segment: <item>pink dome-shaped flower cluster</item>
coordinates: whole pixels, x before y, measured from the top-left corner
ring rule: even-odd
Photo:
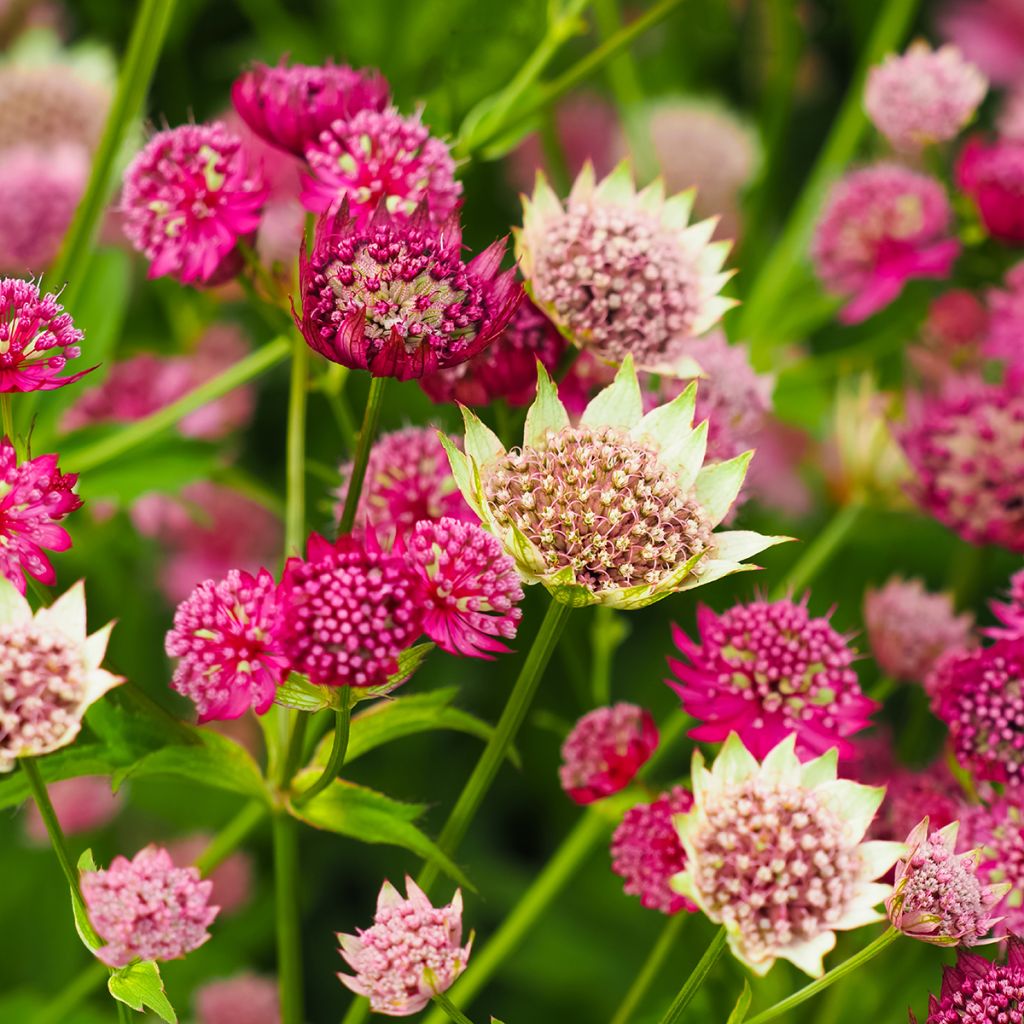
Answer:
[[[960,951],[955,967],[944,967],[940,996],[930,995],[926,1024],[1022,1024],[1024,1020],[1024,942],[1012,935],[1007,946],[1007,960],[1005,964],[996,963],[978,954]]]
[[[1009,884],[1010,888],[999,911],[1004,916],[996,931],[1003,934],[1020,934],[1024,927],[1024,807],[1021,803],[1020,791],[1011,791],[1001,798],[994,799],[987,805],[975,805],[961,809],[961,828],[957,849],[961,851],[980,850],[978,873],[985,885]]]
[[[673,823],[674,816],[689,810],[693,803],[691,792],[677,785],[649,804],[640,804],[627,811],[612,837],[611,848],[612,870],[625,880],[624,892],[639,897],[643,906],[667,914],[674,914],[683,910],[692,911],[696,909],[690,901],[672,890],[669,885],[670,879],[685,867],[686,856]]]
[[[993,237],[1008,243],[1024,242],[1024,141],[1001,139],[989,144],[978,138],[971,138],[960,153],[955,170],[956,185],[973,200],[984,226]]]
[[[833,186],[819,219],[811,249],[816,272],[828,289],[850,299],[839,316],[846,323],[860,322],[887,306],[900,294],[907,280],[919,277],[946,278],[959,252],[959,243],[950,236],[951,206],[939,181],[894,163],[881,163],[850,173]]]
[[[991,358],[1001,360],[1010,366],[1024,365],[1024,263],[1018,263],[1005,274],[1003,289],[990,289],[986,296],[988,311],[988,327],[984,342],[984,353]]]
[[[81,776],[62,780],[48,784],[48,794],[62,830],[68,836],[99,829],[111,822],[119,813],[124,802],[124,791],[112,792],[110,779],[100,776]],[[47,845],[49,841],[45,825],[35,802],[31,801],[25,806],[25,830],[30,839],[38,845]]]
[[[417,1013],[428,1005],[434,992],[446,991],[465,969],[471,952],[472,938],[462,946],[462,897],[458,889],[449,905],[435,908],[414,881],[406,878],[406,899],[387,881],[379,894],[373,926],[354,935],[338,934],[342,957],[355,975],[338,974],[341,982],[356,994],[369,998],[371,1011],[389,1016],[407,1016]]]
[[[1003,602],[990,602],[991,609],[1001,625],[984,630],[987,635],[999,639],[1017,639],[1024,640],[1024,570],[1019,570],[1011,577],[1007,600]]]
[[[762,757],[790,732],[795,734],[800,755],[815,755],[837,746],[842,757],[853,757],[856,748],[847,738],[870,725],[870,717],[879,705],[863,694],[852,666],[855,655],[844,638],[833,628],[826,617],[811,617],[805,597],[802,601],[784,600],[772,602],[761,599],[735,605],[719,615],[703,605],[697,612],[698,641],[693,640],[678,626],[673,627],[673,639],[687,661],[669,659],[669,666],[681,682],[666,681],[679,696],[685,711],[702,723],[688,734],[701,741],[719,742],[735,731],[754,757]]]
[[[81,879],[82,893],[92,925],[106,944],[95,954],[110,967],[122,967],[135,959],[164,961],[178,959],[202,945],[209,937],[208,929],[219,909],[208,904],[211,888],[210,881],[201,881],[197,868],[177,868],[166,850],[151,845],[138,852],[131,861],[118,855],[107,870],[83,872]]]
[[[221,123],[206,125],[185,125],[157,133],[135,157],[125,172],[121,203],[125,233],[136,249],[150,261],[149,278],[171,275],[184,283],[213,284],[230,278],[240,267],[236,243],[256,231],[267,193],[260,169],[250,165],[242,140]]]
[[[246,972],[232,977],[208,983],[197,990],[195,999],[196,1011],[196,1024],[247,1024],[280,1024],[280,1015],[277,983],[272,979]]]
[[[629,784],[657,747],[659,736],[653,718],[647,710],[637,705],[626,703],[618,703],[612,706],[596,708],[579,719],[562,745],[559,777],[563,789],[577,804],[586,805],[619,791]]]

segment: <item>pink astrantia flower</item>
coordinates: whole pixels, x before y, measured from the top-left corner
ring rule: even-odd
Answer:
[[[685,711],[702,723],[688,734],[701,741],[719,742],[735,731],[755,757],[762,757],[789,734],[795,734],[800,756],[815,756],[835,747],[844,758],[855,756],[856,748],[847,738],[870,725],[870,716],[880,706],[863,694],[852,666],[855,656],[846,639],[833,628],[826,617],[811,617],[806,598],[798,602],[788,599],[772,602],[762,599],[735,605],[719,615],[704,605],[697,610],[697,642],[677,626],[672,627],[674,640],[686,660],[669,659],[670,667],[680,681],[665,680],[678,695]]]
[[[960,950],[955,967],[944,966],[940,995],[930,995],[926,1024],[1020,1024],[1024,1019],[1024,941],[1011,935],[1007,945],[1007,959],[1005,964],[994,962],[978,954]],[[916,1018],[911,1014],[911,1024],[917,1024]]]
[[[670,888],[669,880],[686,866],[686,855],[673,824],[674,816],[689,811],[693,802],[691,792],[677,785],[648,804],[639,804],[628,810],[613,835],[611,843],[612,870],[626,881],[623,887],[625,894],[638,896],[643,906],[669,915],[697,909],[693,903]]]
[[[56,573],[44,551],[62,552],[72,547],[70,535],[59,523],[65,516],[81,507],[82,502],[73,489],[77,481],[77,474],[60,474],[57,454],[49,454],[18,462],[14,446],[7,437],[0,439],[0,572],[23,594],[26,588],[24,573],[48,586],[56,583]]]
[[[1018,263],[1005,274],[1003,289],[990,289],[986,296],[989,316],[989,321],[984,346],[984,353],[991,358],[1001,360],[1010,365],[1024,365],[1024,263]]]
[[[112,792],[110,779],[100,776],[82,776],[48,783],[48,794],[62,829],[66,835],[74,835],[99,829],[110,823],[119,813],[124,803],[124,791]],[[36,845],[47,845],[49,841],[45,825],[35,803],[30,801],[25,808],[25,832]]]
[[[308,540],[306,559],[290,558],[286,565],[280,591],[284,605],[282,644],[291,667],[319,685],[366,687],[383,685],[398,668],[397,656],[421,634],[425,612],[419,583],[400,554],[383,552],[371,534],[364,542],[346,534],[332,544],[315,533]]]
[[[959,243],[950,236],[951,206],[939,181],[894,163],[881,163],[849,173],[832,187],[818,221],[812,247],[812,256],[817,274],[829,290],[849,298],[839,317],[844,323],[859,323],[884,308],[898,297],[908,280],[920,277],[947,278],[959,251]]]
[[[249,128],[260,138],[269,144],[300,158],[336,120],[346,121],[365,108],[381,112],[388,102],[388,83],[376,70],[357,70],[330,62],[315,66],[297,64],[289,65],[283,60],[275,66],[257,63],[233,82],[231,93],[234,108]]]
[[[894,576],[879,590],[869,589],[865,594],[863,612],[867,635],[873,656],[884,674],[901,681],[923,682],[939,657],[948,650],[971,646],[974,617],[971,613],[956,614],[951,594],[928,592],[920,580],[912,579],[907,580]]]
[[[197,990],[195,1000],[197,1024],[238,1024],[243,1021],[247,1024],[281,1024],[277,984],[274,979],[260,976],[249,972],[245,972],[229,978],[208,983]]]
[[[944,293],[931,303],[920,341],[907,348],[909,359],[927,386],[933,389],[940,388],[950,374],[978,371],[983,365],[989,327],[989,312],[984,303],[971,291],[955,289]]]
[[[404,557],[411,573],[419,579],[424,607],[423,632],[442,648],[452,654],[490,659],[493,652],[507,652],[508,648],[496,638],[514,639],[522,613],[518,605],[523,600],[523,591],[513,558],[505,554],[499,540],[475,524],[451,518],[419,521],[402,546]]]
[[[339,933],[340,953],[355,975],[338,974],[340,981],[353,992],[369,999],[371,1012],[391,1016],[410,1016],[425,1008],[435,992],[445,992],[465,969],[471,950],[473,938],[462,946],[462,893],[457,889],[450,904],[435,908],[419,887],[407,876],[405,898],[386,880],[379,894],[373,926],[352,935]]]
[[[499,271],[506,242],[495,242],[466,265],[461,259],[461,231],[456,217],[437,229],[429,224],[423,207],[410,219],[398,220],[381,207],[364,227],[351,215],[345,202],[337,213],[318,220],[312,255],[300,251],[301,318],[295,318],[308,344],[326,358],[355,369],[368,369],[373,376],[410,380],[459,364],[481,351],[507,326],[523,295],[512,270]]]
[[[1010,888],[1000,908],[1003,918],[996,927],[999,934],[1020,934],[1024,927],[1024,808],[1019,790],[1014,790],[986,805],[973,805],[961,809],[960,816],[962,826],[958,843],[958,851],[980,850],[978,877],[987,885],[1007,884]]]
[[[1024,142],[1000,140],[987,144],[978,138],[971,138],[964,147],[956,164],[956,183],[974,202],[985,227],[992,236],[1004,242],[1017,243],[1024,241]]]
[[[1021,79],[1021,68],[1024,63],[1024,12],[1018,0],[953,0],[946,3],[940,12],[939,23],[943,36],[957,45],[968,59],[978,65],[988,78],[1001,85],[1011,85]]]
[[[1009,889],[1009,884],[984,885],[978,876],[979,850],[959,854],[955,852],[959,822],[954,822],[929,835],[929,820],[926,816],[909,834],[906,841],[907,854],[896,862],[893,890],[884,903],[892,926],[907,935],[935,945],[948,946],[956,945],[973,946],[986,941],[985,937],[1000,919],[991,912]]]
[[[83,340],[83,333],[77,329],[53,293],[41,294],[38,286],[32,282],[14,278],[2,278],[0,282],[0,393],[44,391],[53,390],[80,379],[88,370],[65,377],[59,376],[67,361],[80,355],[79,343]]]
[[[920,147],[950,140],[958,135],[975,113],[987,92],[987,82],[977,67],[965,60],[956,45],[945,45],[934,51],[925,41],[916,41],[902,56],[891,54],[880,64],[870,70],[865,90],[865,108],[874,125],[897,150],[914,151]]]
[[[346,120],[336,120],[304,149],[310,172],[303,176],[301,199],[307,211],[326,213],[346,199],[351,216],[363,226],[381,205],[395,217],[408,218],[422,207],[433,224],[445,225],[457,209],[463,185],[455,179],[455,164],[445,143],[432,136],[418,115],[405,118],[393,108],[380,111],[365,108]]]
[[[956,820],[960,816],[962,804],[962,790],[943,759],[919,771],[898,767],[882,780],[886,785],[886,797],[871,830],[872,838],[897,840],[906,836],[919,815],[926,814],[936,828],[941,828]]]
[[[251,857],[244,851],[236,850],[208,873],[208,879],[212,885],[210,898],[220,909],[221,914],[229,915],[243,908],[252,896],[255,868]],[[209,847],[213,837],[205,834],[197,834],[168,842],[166,849],[176,865],[193,865]]]
[[[123,967],[135,959],[162,961],[180,959],[206,942],[209,937],[208,928],[217,915],[219,907],[208,905],[212,883],[201,880],[197,868],[177,868],[166,849],[151,845],[141,850],[130,860],[122,856],[115,857],[108,869],[83,872],[81,878],[82,895],[93,927],[106,944],[95,953],[109,967]]]
[[[268,711],[288,665],[280,644],[280,608],[275,581],[269,572],[261,569],[258,576],[232,569],[223,580],[204,580],[176,610],[173,628],[167,633],[165,646],[168,656],[179,659],[171,685],[178,692],[194,701],[199,712],[199,722],[236,718],[252,707],[259,715]]]
[[[135,157],[125,172],[121,203],[125,233],[136,249],[150,261],[149,278],[171,275],[183,283],[214,284],[230,278],[240,267],[236,244],[257,229],[267,192],[260,169],[250,165],[241,139],[220,122],[208,125],[185,125],[157,133]]]
[[[659,737],[653,718],[647,710],[637,705],[626,703],[618,703],[612,706],[596,708],[579,719],[562,745],[559,775],[563,790],[578,804],[585,805],[619,791],[629,784],[657,747]]]
[[[989,606],[1001,625],[984,630],[986,635],[997,638],[1016,639],[1024,640],[1024,570],[1020,570],[1012,575],[1006,601],[992,601]]]

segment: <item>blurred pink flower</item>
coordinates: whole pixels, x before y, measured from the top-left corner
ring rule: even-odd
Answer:
[[[48,783],[48,792],[62,830],[68,836],[100,829],[109,823],[119,814],[124,802],[124,791],[112,792],[110,779],[100,776],[82,776]],[[25,832],[35,845],[47,845],[49,841],[46,829],[35,803],[31,801],[25,805]]]
[[[239,910],[249,902],[253,888],[254,868],[252,860],[244,851],[234,851],[206,876],[211,886],[210,899],[218,905],[222,914],[229,915]],[[193,864],[209,846],[213,837],[204,833],[169,841],[166,849],[176,864]]]
[[[967,59],[977,64],[988,78],[1002,85],[1012,84],[1024,78],[1024,9],[1018,0],[948,0],[939,18],[939,24],[944,36],[959,47]]]
[[[791,517],[806,515],[814,506],[810,489],[800,473],[800,464],[810,448],[809,436],[798,428],[769,417],[762,425],[754,443],[755,453],[743,486],[751,498],[770,508],[776,509]]]
[[[196,1024],[280,1024],[277,983],[273,979],[246,972],[226,979],[210,982],[197,989],[195,997]]]
[[[1010,366],[1024,365],[1024,263],[1019,263],[1006,272],[1003,289],[990,289],[986,296],[989,316],[988,330],[984,345],[985,354],[994,359],[1002,360]]]
[[[1024,241],[1024,142],[1003,140],[987,143],[975,136],[965,144],[958,158],[955,171],[957,185],[974,201],[983,224],[992,237],[1004,242],[1017,243]]]
[[[996,627],[991,627],[983,631],[987,635],[995,638],[1024,640],[1024,570],[1019,570],[1011,576],[1006,601],[990,601],[990,608],[1000,624]]]
[[[960,288],[946,292],[931,302],[919,342],[908,347],[908,358],[928,388],[940,388],[948,377],[965,372],[973,372],[981,368],[984,362],[983,351],[989,331],[989,313],[984,303],[972,292]]]
[[[960,852],[979,848],[981,852],[978,875],[987,884],[1009,883],[1010,889],[999,911],[1005,916],[996,930],[1001,934],[1020,934],[1024,929],[1024,806],[1021,802],[1021,790],[1014,789],[984,805],[974,805],[961,808],[961,827],[957,847]]]

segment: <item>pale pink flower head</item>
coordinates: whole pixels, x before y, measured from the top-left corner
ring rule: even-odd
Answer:
[[[212,325],[201,336],[192,351],[180,357],[188,371],[188,391],[225,371],[248,354],[250,347],[248,340],[235,324],[222,323]],[[255,394],[252,386],[243,386],[234,389],[224,396],[197,409],[179,422],[178,427],[183,436],[205,440],[218,440],[238,430],[244,429],[251,421],[255,408]]]
[[[123,791],[112,792],[110,779],[100,776],[81,776],[48,783],[48,793],[61,827],[66,835],[74,835],[99,829],[110,823],[119,813],[124,803]],[[45,825],[34,801],[30,801],[25,808],[25,832],[35,845],[47,845],[49,841]]]
[[[1024,365],[1024,263],[1018,263],[1006,273],[1002,288],[990,289],[986,296],[989,316],[987,334],[984,339],[984,353],[991,358],[1001,360],[1012,366]]]
[[[274,979],[246,972],[228,978],[208,983],[197,990],[195,998],[196,1024],[280,1024],[278,987]]]
[[[219,907],[222,914],[229,915],[239,910],[247,904],[253,893],[254,866],[249,854],[237,849],[207,874],[208,879],[212,884],[210,899]],[[207,834],[196,834],[168,842],[166,849],[175,863],[181,865],[193,865],[209,847],[213,837]]]
[[[419,521],[401,545],[408,569],[420,582],[424,605],[423,632],[440,647],[451,654],[492,659],[492,652],[507,652],[508,648],[496,638],[510,640],[515,637],[521,615],[522,587],[513,559],[504,552],[499,540],[475,523],[445,518]]]
[[[336,120],[346,121],[364,109],[380,111],[387,105],[389,91],[387,82],[377,70],[357,70],[328,61],[323,65],[286,64],[283,59],[275,67],[257,62],[233,83],[231,93],[234,108],[249,128],[268,144],[302,158],[308,145],[313,145]]]
[[[693,903],[670,888],[669,881],[686,866],[686,855],[673,823],[674,817],[689,810],[694,802],[691,793],[682,786],[676,786],[648,804],[639,804],[628,810],[613,835],[611,843],[612,870],[624,880],[624,893],[637,896],[644,907],[669,915],[697,909]]]
[[[79,356],[83,333],[75,327],[70,315],[66,313],[54,293],[41,293],[36,283],[16,278],[1,278],[0,283],[0,393],[12,393],[54,390],[82,378],[89,369],[66,377],[58,376],[69,360]]]
[[[907,853],[896,862],[893,890],[884,903],[892,926],[912,938],[942,946],[981,944],[999,920],[992,911],[1009,889],[1009,884],[983,885],[978,876],[979,850],[959,854],[955,851],[959,822],[955,821],[933,833],[929,833],[929,820],[926,816],[909,834],[906,841]]]
[[[26,588],[25,574],[50,587],[56,582],[56,573],[45,551],[63,552],[72,546],[70,535],[59,523],[70,513],[81,507],[82,501],[74,492],[78,474],[61,474],[55,453],[18,462],[15,448],[7,437],[0,440],[0,575],[5,577],[23,594]]]
[[[950,593],[930,593],[919,579],[905,579],[895,576],[879,589],[869,589],[865,594],[863,612],[867,636],[872,654],[884,674],[900,681],[922,683],[940,656],[948,650],[972,646],[974,618],[970,613],[956,614]]]
[[[680,698],[684,710],[702,723],[688,734],[703,742],[720,742],[735,732],[755,757],[763,757],[790,733],[795,736],[799,755],[810,758],[836,747],[843,758],[855,757],[856,749],[849,737],[870,725],[870,716],[880,706],[862,693],[853,664],[855,655],[846,638],[834,630],[827,617],[814,617],[809,613],[807,596],[800,601],[787,599],[771,602],[761,598],[735,605],[719,615],[702,604],[697,613],[697,640],[692,640],[679,626],[673,626],[673,637],[685,660],[669,659],[669,666],[680,681],[665,680]]]
[[[1021,79],[1021,68],[1024,63],[1024,10],[1018,0],[948,0],[940,13],[939,24],[944,37],[957,45],[967,59],[979,66],[982,72],[994,82],[1003,85],[1012,85]]]
[[[303,175],[301,201],[308,211],[325,214],[345,200],[352,216],[362,227],[380,206],[397,219],[408,219],[421,207],[436,226],[446,224],[457,209],[463,186],[455,178],[455,164],[445,143],[431,135],[418,114],[404,118],[394,107],[382,110],[362,109],[348,120],[336,120],[304,149],[310,173]]]
[[[1014,89],[1004,96],[997,122],[998,135],[1004,139],[1017,142],[1024,142],[1024,79]]]
[[[951,235],[952,208],[942,186],[936,179],[894,163],[880,163],[849,173],[832,187],[818,220],[812,245],[812,257],[816,272],[827,289],[848,299],[839,318],[849,324],[861,322],[895,301],[910,278],[947,278],[959,253],[959,244]]]
[[[909,359],[926,385],[932,388],[940,387],[951,374],[977,371],[983,366],[986,338],[989,333],[989,312],[984,303],[972,292],[961,289],[952,289],[931,302],[920,340],[908,348]]]
[[[289,668],[280,643],[280,604],[274,579],[268,571],[261,569],[257,576],[233,569],[221,580],[204,580],[176,610],[172,629],[167,633],[165,645],[167,656],[179,659],[171,684],[177,692],[193,700],[199,712],[199,722],[236,718],[251,708],[261,715],[271,708],[278,685]]]
[[[260,169],[251,165],[241,139],[220,122],[207,125],[184,125],[157,133],[135,157],[125,172],[121,203],[125,233],[135,248],[150,261],[149,278],[171,276],[185,284],[217,284],[235,275],[241,266],[236,244],[256,231],[268,192]]]
[[[999,934],[1020,934],[1024,927],[1024,807],[1021,803],[1021,790],[1014,789],[987,804],[963,807],[960,812],[961,824],[958,846],[960,852],[977,849],[979,853],[978,876],[985,885],[1008,885],[1009,889],[1000,908],[1003,918],[996,927]]]
[[[465,969],[471,952],[472,937],[462,946],[462,896],[458,889],[449,905],[435,908],[413,879],[406,877],[406,898],[386,880],[379,894],[373,926],[352,935],[339,933],[340,954],[355,975],[339,974],[339,980],[355,994],[369,998],[371,1012],[392,1016],[410,1016],[426,1008],[435,992],[445,992]]]
[[[208,928],[217,915],[219,908],[208,904],[213,883],[201,881],[197,868],[177,868],[167,850],[150,844],[129,860],[122,856],[115,857],[108,869],[82,872],[81,889],[91,923],[105,944],[95,955],[110,967],[124,967],[134,959],[163,961],[180,959],[206,942],[209,937]]]
[[[995,638],[1024,640],[1024,570],[1019,570],[1011,576],[1006,601],[990,601],[991,611],[999,621],[999,625],[984,630],[985,634]]]
[[[1024,1018],[1024,942],[1012,934],[1007,942],[1007,959],[1003,965],[978,954],[959,950],[955,966],[944,966],[940,994],[930,996],[926,1024],[1021,1024]],[[917,1024],[916,1019],[911,1014],[911,1024]]]
[[[902,55],[891,54],[869,71],[864,98],[865,108],[872,122],[897,150],[913,152],[921,147],[951,140],[958,135],[975,114],[987,91],[987,81],[978,68],[965,59],[956,45],[945,45],[934,51],[925,41],[917,41]]]
[[[284,605],[282,644],[291,669],[304,674],[316,685],[368,687],[384,685],[398,669],[398,656],[421,634],[425,612],[418,582],[401,555],[382,551],[371,534],[363,541],[346,534],[332,544],[315,533],[309,537],[306,559],[292,557],[286,565],[280,591]]]
[[[514,270],[500,271],[506,241],[495,242],[466,265],[461,258],[461,230],[455,216],[439,228],[430,224],[422,207],[410,218],[397,219],[381,206],[367,224],[360,224],[344,202],[339,210],[318,220],[312,255],[300,251],[301,318],[295,318],[309,346],[328,359],[354,369],[368,369],[373,376],[410,380],[457,365],[483,350],[508,325],[523,295]]]
[[[957,186],[973,200],[985,228],[995,239],[1012,244],[1024,242],[1024,142],[1005,139],[987,143],[975,136],[965,144],[958,159],[955,170]]]
[[[629,784],[657,747],[659,737],[653,718],[647,710],[637,705],[622,702],[590,711],[578,720],[562,745],[559,775],[562,788],[572,800],[581,805],[586,805],[619,791]]]

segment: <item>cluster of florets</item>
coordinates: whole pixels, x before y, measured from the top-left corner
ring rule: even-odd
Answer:
[[[1004,796],[991,799],[988,803],[963,807],[960,813],[961,828],[957,847],[958,851],[978,850],[978,876],[985,885],[1009,887],[999,910],[1003,918],[997,925],[996,932],[1019,934],[1024,930],[1024,811],[1020,790],[1008,790]]]
[[[940,994],[930,996],[926,1024],[1022,1024],[1024,1020],[1024,942],[1012,935],[1007,946],[1006,963],[994,962],[975,953],[960,951],[955,967],[944,967]]]

